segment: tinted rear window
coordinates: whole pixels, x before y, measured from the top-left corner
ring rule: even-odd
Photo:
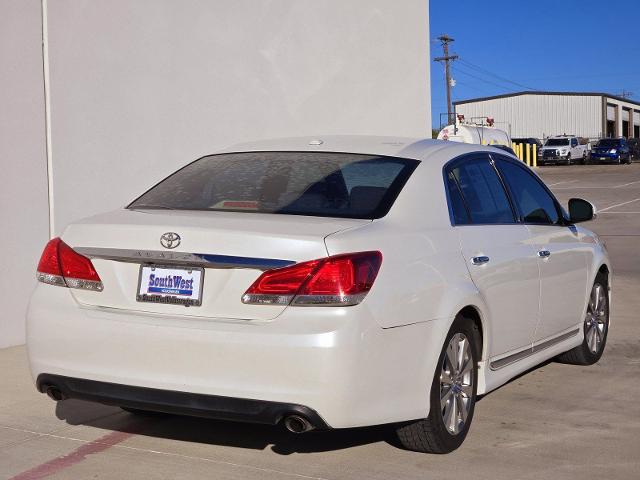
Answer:
[[[380,156],[339,153],[309,152],[252,152],[216,155],[201,158],[168,177],[130,204],[128,208],[228,211],[356,218],[380,218],[386,214],[419,161]]]

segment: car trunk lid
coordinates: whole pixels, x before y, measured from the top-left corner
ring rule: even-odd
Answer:
[[[336,232],[370,223],[370,220],[271,214],[166,210],[120,210],[87,219],[71,225],[64,233],[63,240],[73,248],[91,259],[104,285],[103,292],[71,289],[73,296],[82,305],[160,314],[232,319],[269,320],[280,314],[287,306],[269,305],[247,305],[241,302],[242,295],[264,270],[327,256],[324,237]],[[143,302],[138,299],[141,265],[165,266],[178,269],[194,267],[203,269],[201,305],[187,307],[183,305]],[[177,233],[180,237],[180,244],[169,250],[161,245],[160,239],[164,233]]]

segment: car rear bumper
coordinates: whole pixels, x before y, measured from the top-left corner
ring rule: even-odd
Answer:
[[[424,418],[429,412],[429,390],[440,351],[451,320],[443,319],[386,329],[381,328],[373,319],[366,302],[354,307],[291,307],[273,321],[249,321],[166,315],[80,306],[66,288],[39,284],[32,297],[27,316],[27,344],[32,375],[39,385],[44,385],[43,379],[65,377],[69,395],[110,404],[179,412],[184,406],[182,400],[175,405],[153,396],[192,394],[203,400],[203,406],[183,413],[230,419],[211,397],[280,404],[266,419],[252,420],[252,416],[237,411],[237,419],[273,422],[291,405],[315,412],[325,425],[333,428],[352,427]],[[94,385],[116,384],[114,394],[93,393],[84,381],[100,382]],[[134,396],[145,392],[154,394],[149,398]],[[129,386],[155,390],[129,390]],[[186,307],[175,306],[178,313]]]
[[[609,162],[618,161],[620,157],[620,155],[616,154],[591,154],[590,159],[591,161],[598,162]]]
[[[73,398],[129,408],[234,421],[240,421],[275,425],[288,415],[295,415],[305,418],[316,429],[325,429],[329,428],[323,419],[312,409],[306,406],[280,402],[236,398],[180,392],[132,386],[41,373],[36,380],[37,389],[44,394],[54,388],[56,397],[62,399]]]
[[[537,161],[539,162],[537,163],[551,163],[566,162],[568,157],[566,156],[551,156],[543,157],[545,156],[541,157],[538,157]]]

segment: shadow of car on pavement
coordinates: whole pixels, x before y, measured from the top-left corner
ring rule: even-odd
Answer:
[[[380,442],[385,442],[401,449],[396,442],[393,425],[389,425],[322,431],[314,431],[302,434],[290,433],[281,426],[241,423],[159,413],[146,415],[132,414],[115,407],[73,399],[56,402],[56,416],[71,425],[83,425],[96,428],[180,441],[261,450],[271,446],[272,451],[281,455],[331,451]]]

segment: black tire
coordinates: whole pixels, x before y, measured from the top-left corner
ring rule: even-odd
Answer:
[[[606,321],[601,343],[594,353],[589,346],[587,337],[586,318],[583,324],[583,342],[578,346],[558,356],[557,360],[562,363],[587,366],[594,364],[599,361],[605,349],[609,328],[609,307],[608,280],[605,274],[601,273],[596,276],[593,289],[597,285],[601,285],[604,290],[604,294],[605,301],[604,310],[606,314]]]
[[[587,163],[587,156],[586,152],[584,152],[581,160],[581,165],[586,165]]]
[[[430,392],[430,400],[431,408],[427,418],[402,424],[396,428],[396,434],[401,446],[409,450],[420,452],[441,454],[448,453],[458,448],[465,439],[472,421],[475,407],[477,388],[477,363],[480,359],[481,343],[481,336],[477,326],[472,320],[459,314],[454,321],[448,333],[439,357]],[[452,338],[459,333],[467,337],[471,355],[473,384],[472,385],[472,394],[469,398],[469,407],[467,417],[461,430],[456,434],[451,433],[445,425],[443,418],[443,409],[441,405],[441,376],[443,372],[447,347]]]
[[[566,165],[568,166],[572,165],[572,161],[571,154],[568,154],[567,157],[566,161]]]

